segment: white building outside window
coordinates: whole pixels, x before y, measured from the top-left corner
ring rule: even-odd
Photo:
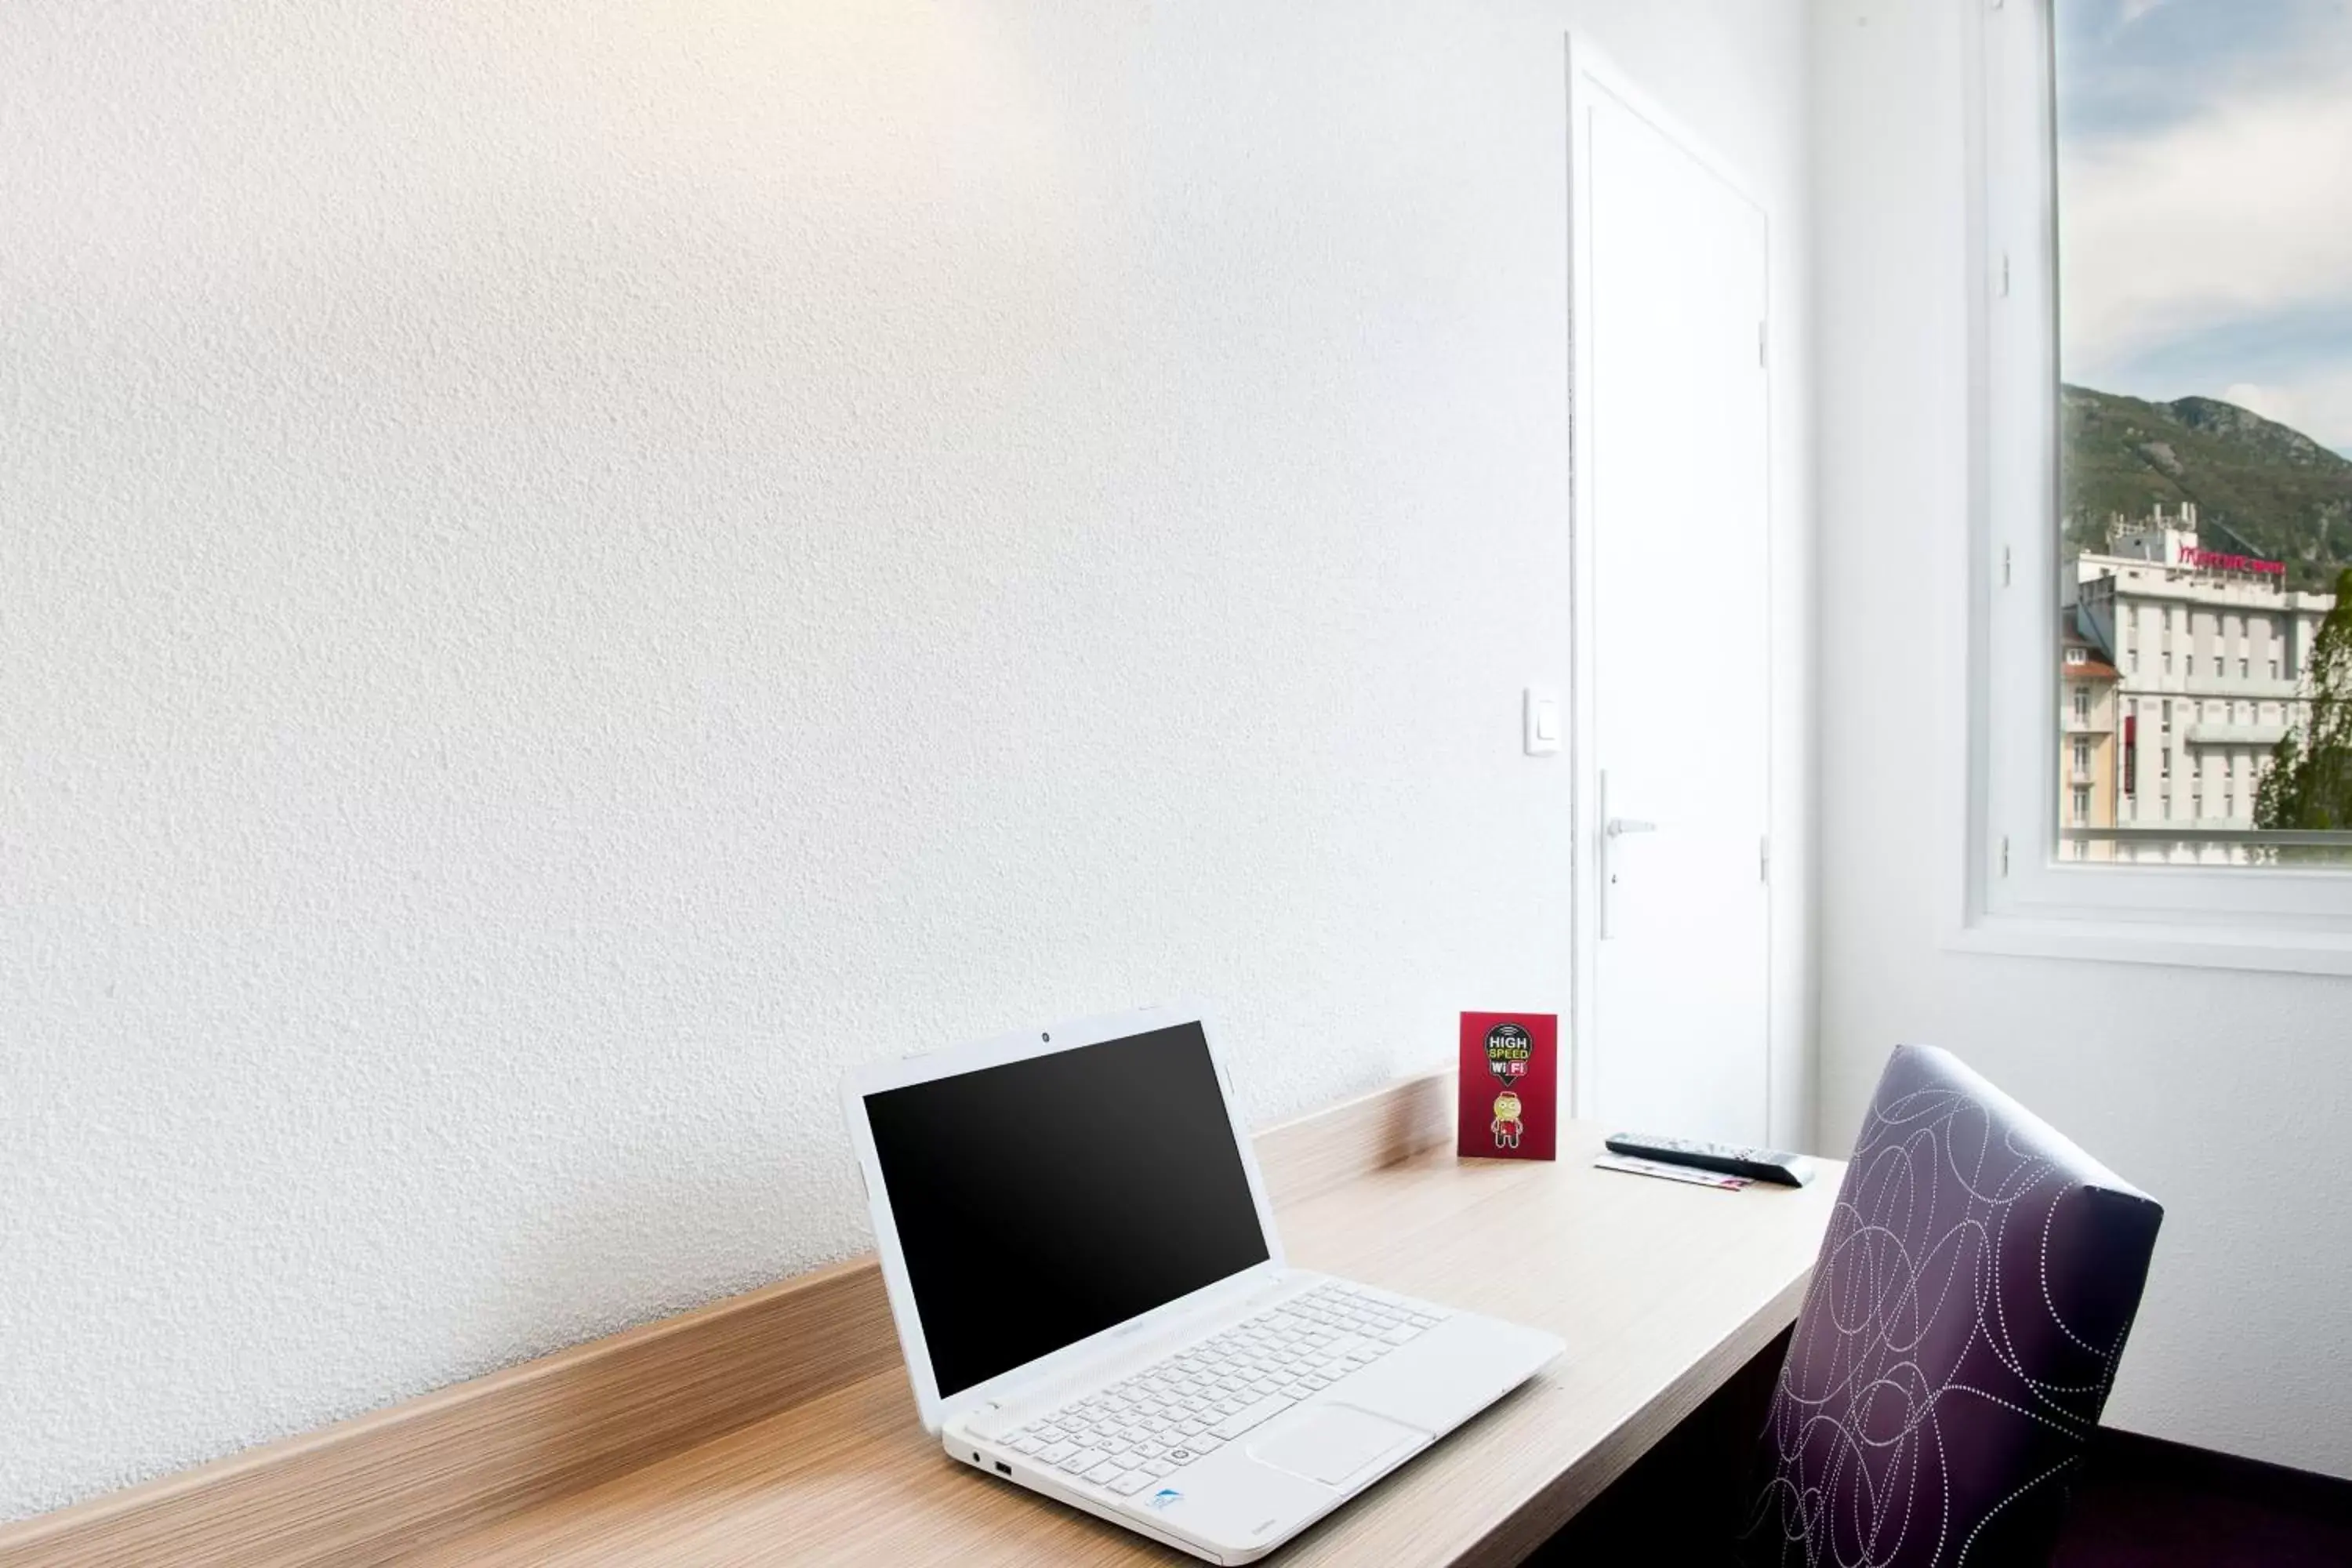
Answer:
[[[2045,952],[2053,934],[2115,955],[2217,963],[2215,931],[2274,931],[2263,963],[2352,973],[2352,830],[2277,825],[2318,788],[2319,769],[2280,770],[2312,737],[2313,648],[2335,605],[2340,533],[2303,505],[2284,452],[2321,467],[2352,447],[2352,400],[2335,429],[2326,403],[2264,395],[2256,340],[2298,302],[2245,258],[2288,254],[2343,210],[2332,173],[2289,174],[2233,191],[2228,244],[2183,245],[2181,224],[2211,219],[2211,183],[2163,152],[2200,116],[2260,110],[2305,56],[2352,58],[2352,12],[2277,0],[2245,0],[2219,28],[2200,8],[2084,0],[1990,0],[1969,9],[1982,37],[1981,88],[1970,131],[1983,183],[1972,267],[1982,375],[1973,427],[1982,458],[1975,522],[1969,821],[1964,945]],[[2102,712],[2114,765],[2051,801],[2053,747]],[[2339,346],[2317,371],[2352,385],[2352,350]],[[2075,672],[2104,661],[2113,683],[2097,700]],[[2169,783],[2176,749],[2190,783],[2177,816]],[[2261,57],[2262,41],[2293,36],[2302,55]],[[2065,681],[2052,680],[2049,649],[2068,643]],[[2352,312],[2352,268],[2328,275]],[[2093,752],[2075,734],[2065,755],[2080,768]],[[2152,631],[2160,657],[2151,673],[2138,656]],[[2133,795],[2153,779],[2152,810],[2137,813]],[[2231,468],[2261,482],[2223,483]],[[2312,428],[2283,423],[2299,408]]]

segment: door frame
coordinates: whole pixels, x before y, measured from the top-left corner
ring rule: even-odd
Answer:
[[[1759,214],[1764,231],[1764,301],[1759,353],[1765,358],[1763,509],[1766,580],[1763,609],[1766,752],[1763,761],[1765,841],[1758,852],[1766,857],[1775,816],[1780,674],[1776,654],[1774,582],[1780,540],[1774,491],[1774,405],[1769,361],[1774,334],[1772,247],[1779,215],[1743,173],[1661,105],[1578,31],[1566,34],[1570,320],[1570,662],[1569,736],[1572,856],[1570,1113],[1582,1118],[1595,1115],[1599,1047],[1597,1003],[1602,846],[1596,721],[1597,670],[1593,644],[1592,426],[1580,397],[1592,379],[1591,295],[1590,141],[1582,128],[1596,95],[1613,100],[1685,152]],[[1774,1124],[1777,926],[1769,858],[1759,872],[1765,883],[1764,1124],[1772,1139],[1787,1135]]]

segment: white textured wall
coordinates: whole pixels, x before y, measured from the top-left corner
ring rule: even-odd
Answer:
[[[2344,1332],[2352,1289],[2352,1217],[2335,1172],[2352,1113],[2352,1058],[2344,1050],[2352,981],[2230,971],[1969,954],[1941,948],[1944,827],[1935,815],[1951,782],[1929,771],[1957,764],[1963,723],[1956,631],[1932,613],[1945,584],[1967,565],[1966,309],[1960,6],[1901,0],[1822,0],[1815,5],[1822,603],[1835,609],[1822,654],[1822,1142],[1850,1144],[1887,1051],[1906,1039],[1948,1047],[2167,1205],[2148,1290],[2109,1406],[2110,1420],[2135,1431],[2352,1477],[2352,1348]]]
[[[1517,755],[1519,685],[1567,677],[1564,26],[1580,22],[1782,203],[1781,502],[1781,1091],[1808,1105],[1809,961],[1803,16],[1800,0],[1018,4],[1014,0],[278,5],[15,0],[0,9],[0,1515],[23,1513],[351,1413],[853,1251],[867,1239],[834,1094],[851,1062],[1066,1014],[1197,994],[1224,1005],[1252,1112],[1282,1114],[1449,1058],[1458,1006],[1567,1005],[1566,769]]]

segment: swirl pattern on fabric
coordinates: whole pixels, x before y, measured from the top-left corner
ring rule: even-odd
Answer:
[[[1905,1046],[1889,1061],[1864,1121],[1774,1394],[1744,1550],[1748,1563],[1810,1568],[1959,1568],[2045,1562],[2062,1519],[2066,1488],[2105,1404],[2141,1293],[2162,1210],[1945,1051]]]

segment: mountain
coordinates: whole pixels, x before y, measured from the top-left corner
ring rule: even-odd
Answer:
[[[2217,398],[2195,397],[2156,403],[2069,384],[2062,387],[2063,509],[2068,547],[2102,548],[2110,514],[2145,517],[2158,501],[2175,511],[2183,500],[2198,503],[2201,542],[2208,547],[2285,561],[2290,586],[2325,590],[2332,585],[2337,568],[2352,563],[2352,462],[2300,433]]]

